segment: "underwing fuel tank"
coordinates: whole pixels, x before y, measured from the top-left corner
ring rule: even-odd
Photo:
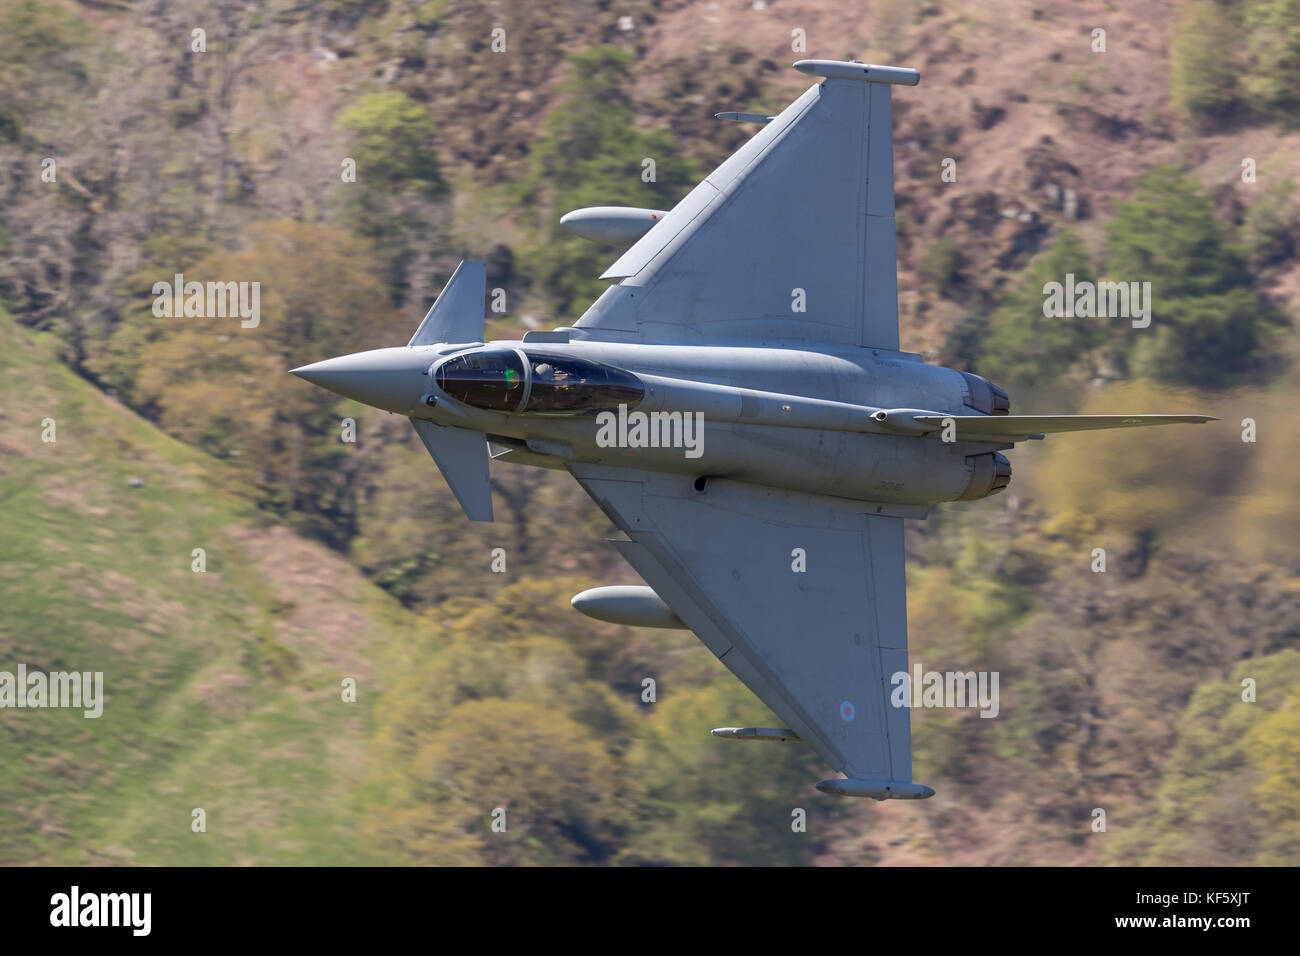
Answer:
[[[667,211],[629,207],[602,206],[583,208],[569,212],[561,218],[560,223],[574,233],[584,238],[595,241],[630,244],[636,241],[667,215]]]
[[[600,621],[628,626],[685,629],[687,627],[649,586],[606,586],[586,590],[573,597],[570,602],[575,609],[587,616]]]

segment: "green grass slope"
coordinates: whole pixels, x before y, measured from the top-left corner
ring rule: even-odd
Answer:
[[[373,861],[354,833],[366,748],[380,676],[374,661],[416,623],[337,555],[265,520],[236,494],[224,465],[166,436],[62,367],[47,341],[21,329],[0,311],[0,667],[104,672],[103,717],[87,720],[80,710],[0,709],[0,864],[340,864]],[[358,702],[344,703],[340,683],[350,676],[358,683]],[[206,550],[206,573],[191,570],[195,547]],[[191,829],[196,807],[206,812],[206,833]],[[55,421],[56,442],[42,442],[44,419]]]

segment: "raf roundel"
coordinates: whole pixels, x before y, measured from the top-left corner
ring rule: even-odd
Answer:
[[[845,722],[852,722],[855,715],[855,709],[853,703],[846,700],[840,705],[840,715]]]

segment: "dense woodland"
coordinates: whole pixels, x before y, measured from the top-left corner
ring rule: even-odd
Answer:
[[[583,0],[269,0],[263,2],[0,0],[0,583],[0,662],[105,671],[110,696],[104,718],[7,712],[0,719],[0,862],[552,864],[1292,864],[1300,860],[1300,385],[1295,326],[1300,310],[1300,0],[1122,3]],[[1222,419],[1206,427],[1068,436],[1016,449],[1013,485],[995,499],[944,506],[908,527],[911,660],[931,669],[1000,671],[1001,715],[939,709],[912,713],[915,777],[939,791],[925,803],[847,801],[813,791],[825,768],[800,745],[754,746],[711,738],[709,727],[776,720],[689,634],[605,626],[574,613],[567,598],[590,585],[638,580],[605,543],[610,525],[565,474],[494,464],[497,522],[467,523],[405,420],[312,389],[286,369],[351,350],[404,343],[460,257],[484,258],[506,309],[489,317],[492,337],[571,323],[606,284],[596,278],[620,250],[564,234],[559,215],[587,204],[669,208],[753,130],[711,119],[719,109],[777,112],[809,82],[788,66],[803,55],[916,66],[922,85],[895,93],[902,347],[1000,383],[1018,411],[1195,411]],[[1043,318],[1043,285],[1065,277],[1152,282],[1154,322]],[[261,323],[156,316],[152,286],[180,273],[188,280],[261,282]],[[340,702],[340,680],[357,679],[357,703]],[[58,443],[40,441],[45,418],[58,421]],[[507,809],[507,832],[491,831],[493,809]],[[192,808],[207,810],[207,832],[192,831]],[[791,831],[793,809],[807,810],[807,832]]]

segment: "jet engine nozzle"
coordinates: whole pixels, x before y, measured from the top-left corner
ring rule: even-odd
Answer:
[[[965,492],[955,500],[973,500],[989,496],[1002,490],[1009,484],[1012,474],[1011,462],[1002,454],[994,452],[980,455],[968,456],[966,460],[971,466],[971,478]]]
[[[967,372],[961,372],[965,385],[965,404],[985,414],[996,415],[1008,415],[1010,411],[1010,402],[1008,394],[1002,389],[983,377]]]

